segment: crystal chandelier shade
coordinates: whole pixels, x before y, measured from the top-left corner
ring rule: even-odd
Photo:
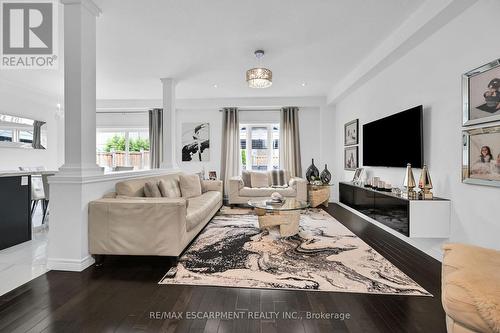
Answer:
[[[272,86],[272,71],[266,68],[253,68],[246,71],[246,80],[250,88],[266,88]]]
[[[246,80],[250,88],[269,88],[272,84],[272,71],[266,68],[261,67],[258,67],[247,70],[246,75]],[[264,51],[258,49],[255,53],[256,58],[259,60],[264,56]]]

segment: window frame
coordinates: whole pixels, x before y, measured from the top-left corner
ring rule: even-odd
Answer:
[[[273,160],[274,142],[273,135],[274,127],[277,127],[279,136],[278,137],[278,163],[277,168],[279,169],[281,165],[280,155],[279,151],[280,147],[280,135],[281,127],[279,122],[268,122],[264,123],[260,122],[253,122],[249,123],[240,123],[239,126],[240,139],[239,140],[239,150],[240,172],[244,170],[252,171],[251,157],[252,157],[251,153],[253,149],[252,144],[252,138],[251,136],[253,128],[267,128],[267,157],[268,155],[267,171],[275,170]],[[243,167],[242,159],[241,136],[241,131],[246,127],[246,140],[245,144],[246,164],[244,169]]]

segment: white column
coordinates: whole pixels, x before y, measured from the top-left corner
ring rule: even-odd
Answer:
[[[172,169],[176,169],[178,168],[176,160],[176,131],[177,123],[176,125],[175,89],[176,81],[171,78],[161,78],[163,95],[163,159],[160,164],[160,168]]]
[[[65,164],[59,169],[62,173],[82,176],[103,173],[96,163],[96,18],[100,13],[100,9],[90,0],[60,0],[64,5],[64,99],[65,121]]]
[[[108,190],[109,185],[96,183],[96,179],[103,173],[96,163],[96,18],[101,11],[92,0],[60,0],[64,5],[64,51],[65,149],[65,162],[56,176],[50,177],[50,223],[47,267],[50,269],[80,271],[91,265],[94,261],[88,251],[88,202],[101,196],[103,191]]]

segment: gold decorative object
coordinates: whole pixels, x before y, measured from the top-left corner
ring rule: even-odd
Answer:
[[[427,165],[424,164],[420,177],[418,186],[422,191],[422,199],[426,200],[430,200],[433,199],[433,195],[431,191],[429,191],[433,188],[431,178],[428,169]]]
[[[417,194],[415,190],[414,189],[416,185],[411,165],[409,162],[407,165],[405,177],[403,185],[405,187],[405,191],[402,193],[403,197],[404,197],[410,200],[416,200],[417,198]]]
[[[272,71],[269,69],[260,66],[258,67],[247,70],[246,75],[246,80],[250,88],[269,88],[272,84]],[[260,64],[260,61],[264,55],[264,50],[256,50],[254,53]]]

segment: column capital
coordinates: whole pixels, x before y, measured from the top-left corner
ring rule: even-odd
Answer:
[[[98,18],[102,12],[101,8],[92,0],[60,0],[63,5],[81,5]]]
[[[175,85],[177,82],[177,80],[173,78],[160,78],[160,80],[162,83],[163,84],[171,84]]]

